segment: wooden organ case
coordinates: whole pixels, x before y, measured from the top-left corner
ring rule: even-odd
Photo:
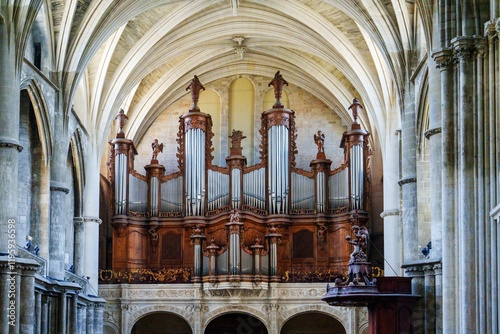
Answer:
[[[157,155],[163,148],[156,140],[152,145],[153,156],[144,176],[134,169],[134,157],[137,153],[133,142],[125,137],[122,129],[126,118],[122,110],[118,116],[119,132],[111,142],[110,171],[111,209],[113,213],[112,271],[141,269],[184,268],[189,274],[184,278],[191,282],[247,282],[290,281],[292,272],[323,273],[341,275],[346,273],[351,247],[345,240],[351,232],[351,225],[365,225],[368,219],[369,169],[370,150],[368,144],[369,133],[361,128],[357,120],[357,101],[350,107],[355,117],[351,129],[343,134],[341,145],[344,150],[344,161],[338,168],[332,169],[330,160],[326,159],[323,147],[324,136],[319,132],[314,136],[318,147],[317,158],[310,163],[311,170],[303,170],[295,167],[296,143],[295,113],[280,102],[283,85],[288,85],[278,72],[269,85],[274,87],[276,101],[272,108],[262,113],[261,122],[260,163],[248,167],[242,152],[241,141],[244,137],[241,131],[233,130],[231,137],[232,144],[225,168],[212,164],[212,121],[210,115],[203,113],[197,105],[200,90],[204,88],[195,75],[189,86],[193,103],[189,112],[180,117],[177,155],[179,171],[166,175],[164,167],[158,163]]]

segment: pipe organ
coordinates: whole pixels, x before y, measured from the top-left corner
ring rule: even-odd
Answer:
[[[295,167],[296,142],[295,112],[284,107],[280,101],[282,89],[287,83],[278,72],[269,85],[274,87],[276,103],[261,115],[261,162],[249,167],[242,153],[241,141],[245,138],[241,131],[233,130],[231,137],[231,148],[224,167],[212,164],[212,121],[210,115],[203,113],[197,105],[199,94],[204,87],[195,76],[188,87],[194,104],[179,120],[178,145],[177,155],[179,171],[165,175],[165,168],[158,163],[157,157],[164,147],[157,140],[152,144],[153,156],[144,176],[134,168],[134,157],[137,153],[132,141],[125,138],[122,130],[126,117],[121,110],[118,116],[119,131],[115,139],[111,141],[110,174],[113,235],[112,256],[113,269],[162,268],[189,268],[192,282],[281,281],[285,272],[298,268],[330,268],[341,273],[346,270],[351,251],[344,238],[350,234],[352,224],[364,225],[368,219],[367,195],[369,191],[369,158],[368,133],[357,123],[357,114],[350,130],[345,132],[341,140],[345,161],[334,170],[324,152],[324,135],[319,132],[314,137],[318,147],[317,158],[311,161],[309,171]],[[362,106],[356,101],[351,107],[353,114]]]

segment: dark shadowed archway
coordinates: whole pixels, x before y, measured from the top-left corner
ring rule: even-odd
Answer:
[[[185,320],[175,314],[164,312],[150,314],[143,317],[136,322],[132,329],[131,334],[192,334],[192,330],[189,324]]]
[[[314,312],[304,313],[293,317],[286,322],[282,328],[280,334],[297,334],[301,333],[316,334],[346,334],[346,331],[342,324],[336,319],[328,315]]]
[[[204,334],[239,334],[243,333],[252,334],[267,334],[268,332],[266,327],[260,320],[255,317],[248,314],[240,313],[231,313],[220,316],[214,319],[210,322],[205,330]]]

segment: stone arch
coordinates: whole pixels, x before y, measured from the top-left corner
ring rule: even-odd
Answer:
[[[39,135],[42,145],[42,149],[46,165],[49,161],[52,154],[52,145],[53,141],[50,123],[50,116],[44,93],[36,79],[29,78],[22,81],[20,85],[20,90],[26,89],[30,98],[34,111],[36,121],[39,131]]]
[[[206,328],[209,323],[216,318],[222,315],[230,313],[244,313],[253,316],[259,320],[265,325],[269,333],[269,323],[268,318],[266,314],[254,308],[242,305],[232,305],[230,306],[225,306],[214,310],[206,314],[205,318],[203,320],[202,324],[202,328]]]
[[[103,334],[119,334],[120,332],[118,328],[114,323],[106,321],[104,321],[103,324]]]
[[[188,305],[185,310],[178,307],[167,305],[160,304],[156,305],[146,307],[132,311],[130,315],[129,319],[127,323],[127,327],[124,332],[130,331],[136,322],[140,319],[148,315],[153,313],[164,312],[173,314],[178,316],[189,324],[194,333],[193,322],[193,313],[189,311]]]
[[[364,334],[368,334],[369,332],[369,326],[368,322],[366,322],[359,326],[358,333]]]
[[[305,306],[300,306],[287,311],[279,322],[279,331],[281,331],[285,323],[295,316],[306,313],[315,312],[327,315],[332,317],[336,320],[339,321],[346,330],[347,331],[350,327],[348,321],[345,317],[346,313],[338,310],[339,309],[326,305],[303,305]]]

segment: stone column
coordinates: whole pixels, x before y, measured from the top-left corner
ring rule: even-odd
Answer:
[[[0,15],[0,67],[2,70],[2,75],[0,75],[0,190],[0,227],[0,255],[8,253],[8,220],[17,218],[18,188],[18,153],[23,149],[19,142],[20,108],[20,98],[19,89],[20,85],[19,68],[14,65],[18,60],[14,44],[9,46],[9,41],[15,40],[15,36],[10,36],[6,26],[7,24]],[[5,18],[9,21],[13,18]],[[0,327],[0,333],[4,329]]]
[[[99,259],[98,255],[99,245],[99,226],[103,221],[97,217],[84,217],[85,245],[85,275],[89,277],[89,282],[91,287],[94,291],[90,293],[97,295],[98,283],[98,265]]]
[[[77,326],[78,320],[78,294],[75,293],[71,298],[70,303],[70,309],[69,324],[68,329],[69,333],[78,333],[78,324]]]
[[[84,272],[84,264],[85,236],[84,221],[83,217],[74,217],[73,221],[74,225],[74,273],[79,276],[83,276]]]
[[[41,324],[40,322],[41,329],[40,333],[43,334],[47,334],[48,332],[49,317],[50,317],[49,311],[50,297],[46,295],[42,296],[42,305],[41,320]]]
[[[39,266],[38,264],[31,266],[28,264],[23,265],[20,288],[20,298],[19,302],[20,306],[20,311],[19,315],[20,319],[20,333],[32,333],[36,330],[34,318],[36,320],[35,305],[35,278],[34,276]]]
[[[93,304],[89,304],[87,305],[86,320],[86,333],[94,333],[94,306]]]
[[[442,294],[439,294],[439,292],[442,292],[442,263],[436,263],[433,268],[435,277],[435,289],[436,293],[435,302],[436,316],[435,314],[436,322],[435,333],[443,333],[443,327],[442,320],[443,322],[442,311]]]
[[[64,280],[65,275],[64,268],[66,236],[65,232],[66,228],[66,195],[70,192],[63,182],[51,181],[50,192],[50,225],[49,260],[49,276],[59,280]],[[51,170],[64,168],[58,165],[51,167]],[[64,173],[61,169],[59,173]]]
[[[432,334],[436,333],[436,302],[435,293],[436,291],[434,271],[434,264],[427,264],[423,266],[424,276],[424,289],[423,294],[425,306],[425,334]]]
[[[442,303],[443,333],[452,333],[456,331],[456,272],[457,266],[456,266],[455,211],[455,145],[454,84],[454,61],[452,49],[442,49],[432,55],[435,60],[438,68],[441,72],[441,105],[442,143],[442,203],[441,209],[442,213],[442,235],[445,236],[446,243],[446,247],[442,247],[442,294],[443,298]]]
[[[384,210],[380,215],[384,220],[384,272],[385,276],[399,276],[404,274],[401,268],[402,256],[402,248],[401,241],[402,237],[400,223],[400,212],[399,208],[400,204],[400,190],[398,185],[399,169],[399,131],[387,133],[386,142],[386,151],[384,155],[384,180],[383,184],[384,190]],[[396,122],[395,116],[392,116],[392,123]]]
[[[0,310],[2,310],[2,315],[0,318],[0,333],[9,333],[9,324],[12,320],[9,315],[9,310],[10,302],[13,298],[15,302],[15,296],[10,295],[10,287],[13,282],[15,288],[15,282],[12,281],[12,271],[6,256],[0,256]]]
[[[430,191],[431,238],[432,245],[431,258],[441,258],[442,246],[441,247],[442,223],[441,200],[442,202],[441,185],[442,156],[441,148],[442,144],[441,133],[441,105],[440,74],[436,67],[431,57],[429,63],[429,128],[425,133],[425,137],[429,140],[430,152],[430,184],[432,185]]]
[[[407,277],[412,277],[411,286],[412,284],[412,294],[422,296],[415,304],[414,308],[413,317],[414,334],[423,334],[427,328],[426,323],[426,310],[425,289],[424,272],[423,265],[419,263],[405,263],[404,265],[406,268],[405,272]]]
[[[99,214],[99,174],[100,166],[99,162],[100,158],[96,149],[96,143],[89,143],[86,159],[86,164],[85,168],[86,174],[86,182],[84,192],[84,201],[83,205],[84,215],[84,255],[83,272],[85,276],[89,277],[90,286],[94,289],[93,294],[97,295],[98,283],[99,242],[99,225],[102,221],[98,218]]]
[[[42,293],[36,289],[35,294],[35,329],[34,333],[41,334],[42,328],[41,324],[42,316]]]
[[[458,224],[458,239],[460,246],[458,255],[459,259],[459,272],[463,279],[459,280],[460,307],[459,311],[461,332],[472,333],[477,331],[476,325],[477,317],[477,304],[471,301],[476,301],[476,279],[475,275],[476,265],[476,249],[475,202],[475,187],[474,128],[474,92],[471,88],[474,81],[474,69],[473,56],[476,51],[475,39],[464,36],[452,40],[455,53],[459,60],[458,72],[459,76],[458,89],[458,145],[457,149],[458,155],[458,208],[457,212]]]
[[[475,93],[477,97],[475,118],[476,124],[476,143],[477,151],[475,155],[477,157],[476,168],[477,177],[476,194],[476,208],[475,213],[477,224],[477,245],[478,257],[477,274],[478,316],[478,332],[483,333],[490,332],[491,322],[488,315],[488,305],[491,286],[486,283],[488,274],[490,258],[489,259],[490,247],[488,237],[491,233],[488,233],[489,219],[488,220],[490,206],[485,199],[485,194],[489,191],[488,184],[485,179],[485,158],[486,154],[485,145],[491,139],[484,135],[485,121],[485,93],[486,87],[490,84],[483,67],[486,48],[486,40],[477,39],[476,44],[477,51],[476,72],[476,89]]]
[[[94,318],[93,333],[98,334],[102,334],[103,332],[103,319],[104,305],[101,303],[96,303],[94,307]]]
[[[81,316],[78,323],[79,333],[89,333],[86,331],[87,317],[87,305],[85,304],[83,305],[82,306],[80,312],[81,312]]]
[[[407,262],[418,258],[418,225],[416,163],[416,130],[414,90],[413,84],[409,84],[406,88],[405,101],[402,118],[402,178],[398,183],[402,188],[402,207],[403,239],[403,261]]]
[[[67,318],[66,320],[67,312],[67,295],[66,291],[63,290],[58,297],[58,306],[57,310],[58,314],[57,323],[57,333],[60,334],[66,334],[67,332]]]

